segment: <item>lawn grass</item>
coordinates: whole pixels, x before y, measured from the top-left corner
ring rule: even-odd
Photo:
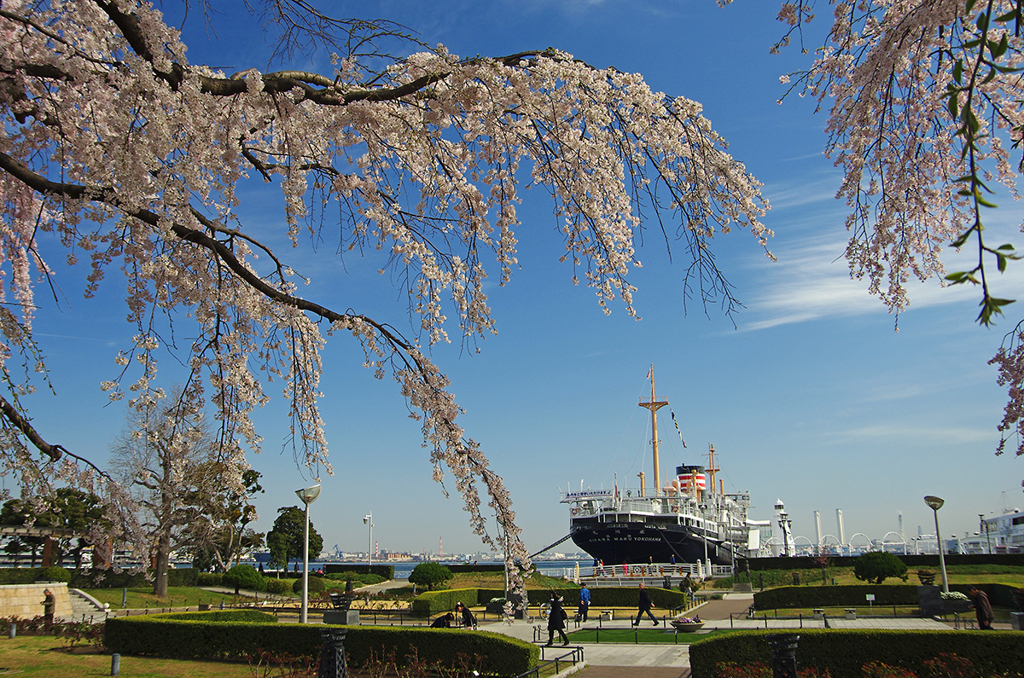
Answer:
[[[461,572],[454,574],[453,578],[446,583],[446,587],[450,589],[467,588],[479,588],[503,590],[505,586],[505,576],[503,572]],[[525,582],[527,589],[548,589],[579,588],[576,583],[559,578],[554,578],[534,572]]]
[[[673,644],[689,644],[718,634],[731,632],[727,629],[721,630],[713,630],[706,633],[677,633],[671,628],[647,628],[618,628],[582,629],[567,634],[571,643],[597,643],[658,644],[662,643]]]
[[[19,636],[14,639],[3,637],[0,641],[0,675],[16,675],[28,678],[88,678],[111,675],[111,654],[91,648],[77,648],[72,652],[65,649],[60,640],[50,636]],[[177,660],[148,657],[122,656],[120,660],[120,675],[133,678],[251,678],[255,675],[247,663],[205,660]]]
[[[159,598],[153,594],[151,587],[128,588],[127,607],[131,609],[149,609],[153,610],[172,607],[178,608],[189,607],[196,607],[201,603],[217,606],[223,600],[226,605],[237,599],[234,595],[208,591],[195,587],[168,587],[168,598]],[[123,590],[119,588],[83,589],[101,603],[108,603],[112,610],[122,609]],[[267,594],[262,594],[260,598],[265,598]]]
[[[996,583],[1019,587],[1024,587],[1024,566],[984,565],[954,565],[946,566],[950,584],[969,584]],[[810,586],[822,586],[822,578],[820,570],[804,569],[802,570],[773,570],[764,572],[766,588],[792,585],[792,574],[799,573],[799,585]],[[837,585],[863,585],[868,583],[855,578],[853,567],[829,567],[826,572],[828,585],[834,580]],[[933,567],[912,567],[908,569],[908,577],[906,582],[898,578],[885,580],[882,585],[891,585],[918,584],[917,570],[924,570],[936,573],[936,584],[942,578],[938,562]],[[751,575],[751,581],[757,591],[761,572],[755,570]]]

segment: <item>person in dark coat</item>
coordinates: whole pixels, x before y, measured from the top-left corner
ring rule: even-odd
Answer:
[[[432,628],[451,628],[455,616],[450,612],[440,616],[434,620],[430,626]]]
[[[550,610],[547,627],[549,634],[549,639],[547,643],[549,647],[553,645],[553,638],[556,630],[563,641],[563,646],[569,646],[569,641],[564,631],[567,615],[562,607],[560,599],[552,592],[550,602]]]
[[[464,605],[460,602],[458,602],[456,608],[456,612],[460,614],[463,627],[466,628],[475,628],[476,624],[476,619],[469,607]]]
[[[44,590],[44,599],[42,603],[44,611],[44,622],[46,627],[48,628],[53,625],[54,621],[55,603],[55,597],[49,588]]]
[[[972,586],[968,588],[968,595],[972,600],[976,613],[979,629],[986,630],[992,630],[991,624],[994,619],[994,614],[990,602],[986,593],[977,589],[976,587]]]
[[[642,582],[640,582],[639,587],[638,615],[633,625],[638,627],[645,612],[653,622],[655,626],[659,625],[659,621],[654,616],[651,611],[653,603]]]

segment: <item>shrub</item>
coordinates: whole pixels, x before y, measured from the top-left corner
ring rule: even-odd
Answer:
[[[104,570],[83,569],[73,573],[70,585],[75,588],[121,588],[152,587],[152,572],[148,573],[131,570],[124,570],[117,572],[110,570]],[[199,572],[193,568],[172,568],[167,571],[168,587],[196,586]],[[216,583],[220,583],[219,578]]]
[[[236,596],[242,588],[255,591],[263,591],[266,586],[266,579],[261,575],[250,565],[241,564],[233,567],[223,575],[222,582],[224,586],[234,587]]]
[[[427,586],[428,590],[432,590],[435,586],[453,578],[452,572],[446,567],[437,563],[431,562],[425,562],[417,565],[410,574],[408,580],[414,584]]]
[[[37,580],[66,582],[64,583],[71,582],[71,573],[67,570],[61,567],[55,566],[49,566],[51,567],[42,568],[38,571]]]
[[[196,584],[199,586],[220,586],[222,583],[223,573],[202,572],[197,573]]]
[[[903,582],[907,580],[907,565],[894,554],[881,551],[875,551],[864,554],[857,558],[854,565],[854,575],[859,580],[880,584],[887,578],[901,578]]]
[[[362,585],[371,585],[380,583],[387,580],[383,576],[373,573],[360,573],[353,571],[344,571],[340,572],[331,572],[325,575],[327,580],[345,583],[350,580],[358,583]]]
[[[317,576],[308,576],[307,591],[310,593],[323,593],[326,589],[325,579]],[[295,580],[291,587],[292,593],[301,594],[302,588],[302,578],[300,578]]]
[[[291,587],[286,579],[285,580],[274,578],[268,578],[266,581],[266,591],[272,594],[279,595],[287,593],[291,591]]]
[[[186,619],[179,614],[142,615],[129,617],[108,618],[105,623],[104,644],[110,652],[124,655],[143,654],[181,658],[243,658],[258,648],[266,653],[316,656],[321,646],[321,630],[326,627],[319,624],[281,624],[250,622],[213,622],[214,617],[196,618],[210,613],[189,613]],[[540,649],[527,642],[499,634],[483,631],[470,632],[454,629],[431,629],[420,627],[367,627],[348,627],[345,648],[350,667],[364,667],[390,649],[398,649],[397,665],[404,666],[422,662],[451,667],[460,665],[460,655],[482,658],[478,670],[483,674],[518,675],[536,666]]]
[[[873,678],[897,678],[898,669],[908,669],[920,676],[937,678],[937,674],[925,670],[928,662],[949,653],[970,661],[980,676],[1020,676],[1019,667],[1024,665],[1024,645],[1014,633],[984,633],[952,630],[810,629],[799,630],[797,661],[799,667],[814,667],[820,672],[827,670],[832,678],[864,678],[864,663],[878,662]],[[756,662],[771,663],[771,653],[763,631],[737,631],[691,644],[689,653],[692,676],[714,676],[716,665],[722,662],[751,663]]]
[[[917,587],[908,585],[848,585],[850,586],[781,587],[758,592],[754,594],[754,603],[757,610],[849,606],[864,606],[866,593],[875,595],[875,606],[899,605],[912,606],[918,605]]]

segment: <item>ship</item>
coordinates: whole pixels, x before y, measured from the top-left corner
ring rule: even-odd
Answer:
[[[640,398],[639,406],[651,411],[654,484],[652,491],[647,491],[644,473],[640,473],[640,488],[620,493],[616,482],[614,490],[563,491],[561,502],[570,506],[570,538],[581,549],[606,566],[659,563],[709,563],[713,565],[736,565],[738,559],[756,554],[760,548],[760,529],[766,522],[749,520],[750,492],[726,493],[717,473],[714,445],[709,444],[708,466],[682,464],[675,467],[675,476],[663,486],[660,477],[657,411],[668,404],[667,400],[656,396],[653,365],[649,375],[651,386],[651,398]]]

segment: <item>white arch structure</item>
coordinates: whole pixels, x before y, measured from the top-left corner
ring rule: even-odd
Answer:
[[[866,542],[865,551],[870,551],[872,546],[871,540],[866,534],[858,532],[851,536],[849,542],[849,546],[852,554],[854,547],[854,541],[858,536],[863,537]]]
[[[816,551],[814,543],[807,537],[800,535],[793,539],[794,552],[800,555],[816,555]],[[805,546],[801,546],[796,542],[801,539],[807,542]]]
[[[819,542],[819,548],[823,548],[827,552],[833,552],[839,555],[843,555],[843,546],[839,539],[835,536],[830,534],[827,534],[822,536]]]
[[[903,555],[907,555],[907,543],[901,534],[894,531],[890,531],[883,536],[882,543],[883,551],[890,551],[890,546],[892,552],[896,552],[901,546]],[[890,535],[894,535],[897,539],[889,540]]]

